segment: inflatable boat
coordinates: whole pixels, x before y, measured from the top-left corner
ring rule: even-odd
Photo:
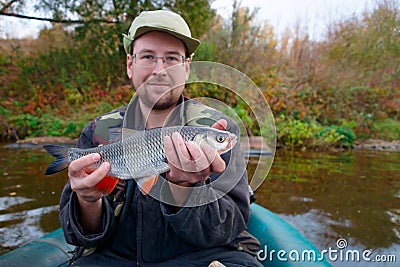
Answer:
[[[332,266],[324,258],[322,253],[307,239],[297,230],[277,215],[263,207],[254,203],[251,206],[251,213],[248,230],[251,234],[258,238],[261,244],[257,257],[264,266],[305,266],[309,267],[320,266]],[[61,229],[56,230],[47,234],[42,237],[1,256],[0,257],[0,266],[15,267],[29,266],[54,267],[68,266],[74,247],[66,243]]]

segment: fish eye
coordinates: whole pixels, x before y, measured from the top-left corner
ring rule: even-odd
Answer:
[[[225,137],[222,135],[217,135],[216,137],[216,141],[219,143],[221,143],[225,141]]]

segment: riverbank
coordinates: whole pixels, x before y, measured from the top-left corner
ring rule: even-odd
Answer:
[[[400,140],[390,141],[386,141],[375,139],[368,139],[368,140],[360,142],[356,142],[354,146],[354,149],[377,150],[384,151],[396,152],[400,152]]]
[[[5,147],[10,148],[40,148],[45,144],[57,144],[70,145],[72,146],[76,144],[78,140],[66,137],[34,137],[30,138],[22,139],[12,143],[4,145]]]
[[[5,147],[10,148],[39,148],[45,144],[61,144],[74,146],[77,142],[77,139],[74,139],[66,137],[34,137],[32,138],[28,138],[4,145]],[[361,140],[355,142],[353,149],[358,150],[372,150],[392,152],[400,152],[400,140],[391,141],[387,141],[376,139],[369,139],[365,140]],[[242,147],[249,149],[259,150],[266,146],[260,141],[260,137],[253,137],[249,139],[249,143],[243,143]]]

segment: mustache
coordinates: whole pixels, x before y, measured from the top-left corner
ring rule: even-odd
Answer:
[[[145,81],[145,84],[157,83],[164,84],[170,84],[171,82],[171,80],[164,76],[160,75],[155,75],[151,77]]]

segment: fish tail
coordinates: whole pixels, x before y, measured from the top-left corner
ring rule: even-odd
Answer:
[[[146,178],[140,178],[137,182],[138,185],[141,192],[145,195],[147,195],[150,191],[152,187],[156,184],[158,179],[158,175],[153,175],[155,176],[144,177]]]
[[[111,176],[105,176],[104,178],[95,185],[95,188],[103,192],[107,195],[111,193],[117,184],[119,179],[115,177]]]
[[[45,172],[45,175],[50,175],[61,171],[67,168],[69,163],[68,158],[68,150],[69,148],[65,146],[54,145],[48,144],[50,145],[44,145],[43,148],[50,154],[54,157],[56,157],[56,160],[50,164],[47,168]]]

